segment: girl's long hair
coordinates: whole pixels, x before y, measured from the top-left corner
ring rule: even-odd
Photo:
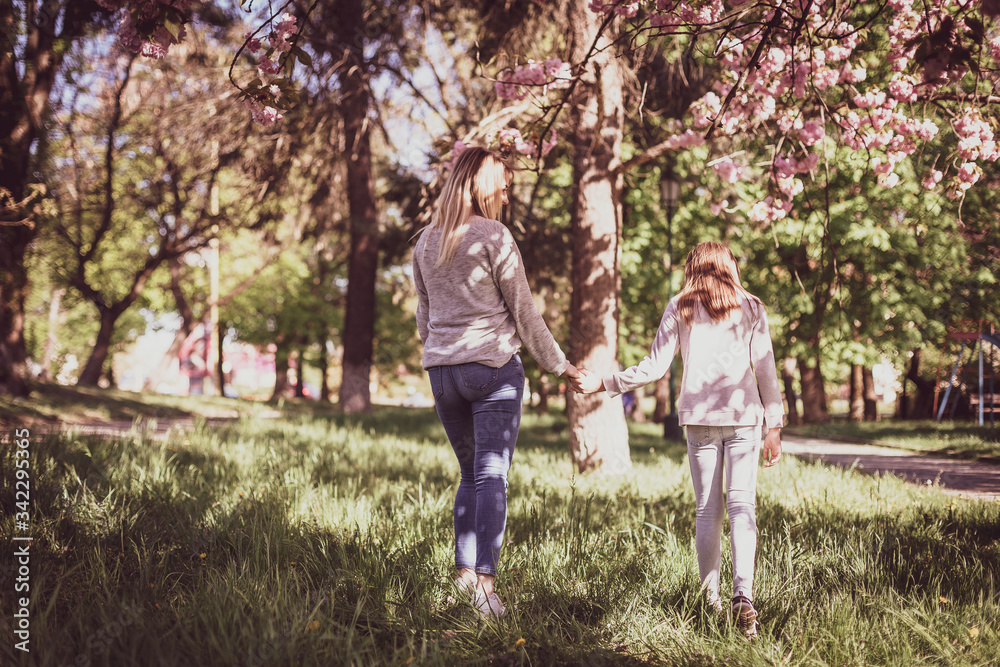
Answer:
[[[436,202],[431,221],[426,230],[440,227],[441,235],[436,266],[450,262],[467,229],[470,217],[474,215],[500,221],[503,208],[503,191],[513,174],[511,167],[498,155],[479,147],[468,147],[458,156]]]
[[[685,284],[678,297],[678,309],[686,324],[692,323],[695,306],[700,303],[712,320],[718,322],[725,320],[732,311],[740,308],[741,295],[755,302],[760,303],[759,299],[745,290],[741,285],[738,265],[732,252],[724,245],[717,242],[703,242],[696,246],[687,257],[684,270]]]

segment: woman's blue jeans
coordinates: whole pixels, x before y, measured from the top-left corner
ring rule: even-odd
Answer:
[[[519,356],[515,354],[506,365],[496,368],[477,363],[433,367],[428,369],[437,412],[458,459],[461,475],[454,507],[455,567],[474,569],[477,573],[496,576],[498,560],[504,537],[507,513],[507,479],[519,431],[524,387],[524,372]]]

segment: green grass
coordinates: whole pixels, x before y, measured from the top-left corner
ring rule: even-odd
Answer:
[[[562,417],[526,417],[510,480],[508,533],[497,585],[512,614],[500,624],[484,624],[451,598],[452,550],[451,508],[458,467],[432,410],[381,409],[367,417],[297,415],[276,421],[253,417],[155,440],[139,429],[127,437],[97,438],[64,433],[32,437],[31,659],[13,650],[13,547],[1,553],[0,652],[4,664],[59,665],[612,665],[988,665],[1000,654],[1000,504],[953,500],[934,490],[787,458],[775,469],[761,470],[758,506],[759,543],[756,600],[762,616],[762,637],[752,646],[737,637],[727,622],[709,614],[699,595],[694,540],[693,498],[684,447],[662,441],[657,425],[632,426],[633,473],[623,479],[573,476]],[[15,445],[9,440],[0,446],[2,534],[13,532]]]
[[[939,424],[932,421],[898,421],[887,420],[876,422],[858,422],[838,421],[822,424],[794,427],[794,432],[820,437],[855,439],[878,442],[913,450],[976,459],[985,457],[1000,458],[1000,422],[992,429],[988,424],[981,426],[972,422],[945,421]]]

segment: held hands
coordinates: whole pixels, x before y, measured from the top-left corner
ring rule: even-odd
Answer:
[[[764,467],[771,467],[780,461],[782,456],[781,435],[781,427],[769,429],[764,439],[762,446],[762,456],[765,462]]]
[[[604,390],[603,381],[601,377],[584,368],[578,368],[571,363],[566,371],[562,374],[562,378],[566,379],[571,389],[576,392],[585,394],[594,393]]]

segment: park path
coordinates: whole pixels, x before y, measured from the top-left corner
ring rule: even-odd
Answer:
[[[783,453],[810,460],[817,460],[844,467],[854,467],[870,474],[893,474],[915,484],[937,485],[940,490],[950,495],[985,501],[1000,501],[1000,464],[995,463],[929,455],[898,448],[867,444],[851,443],[787,434],[782,434]]]

